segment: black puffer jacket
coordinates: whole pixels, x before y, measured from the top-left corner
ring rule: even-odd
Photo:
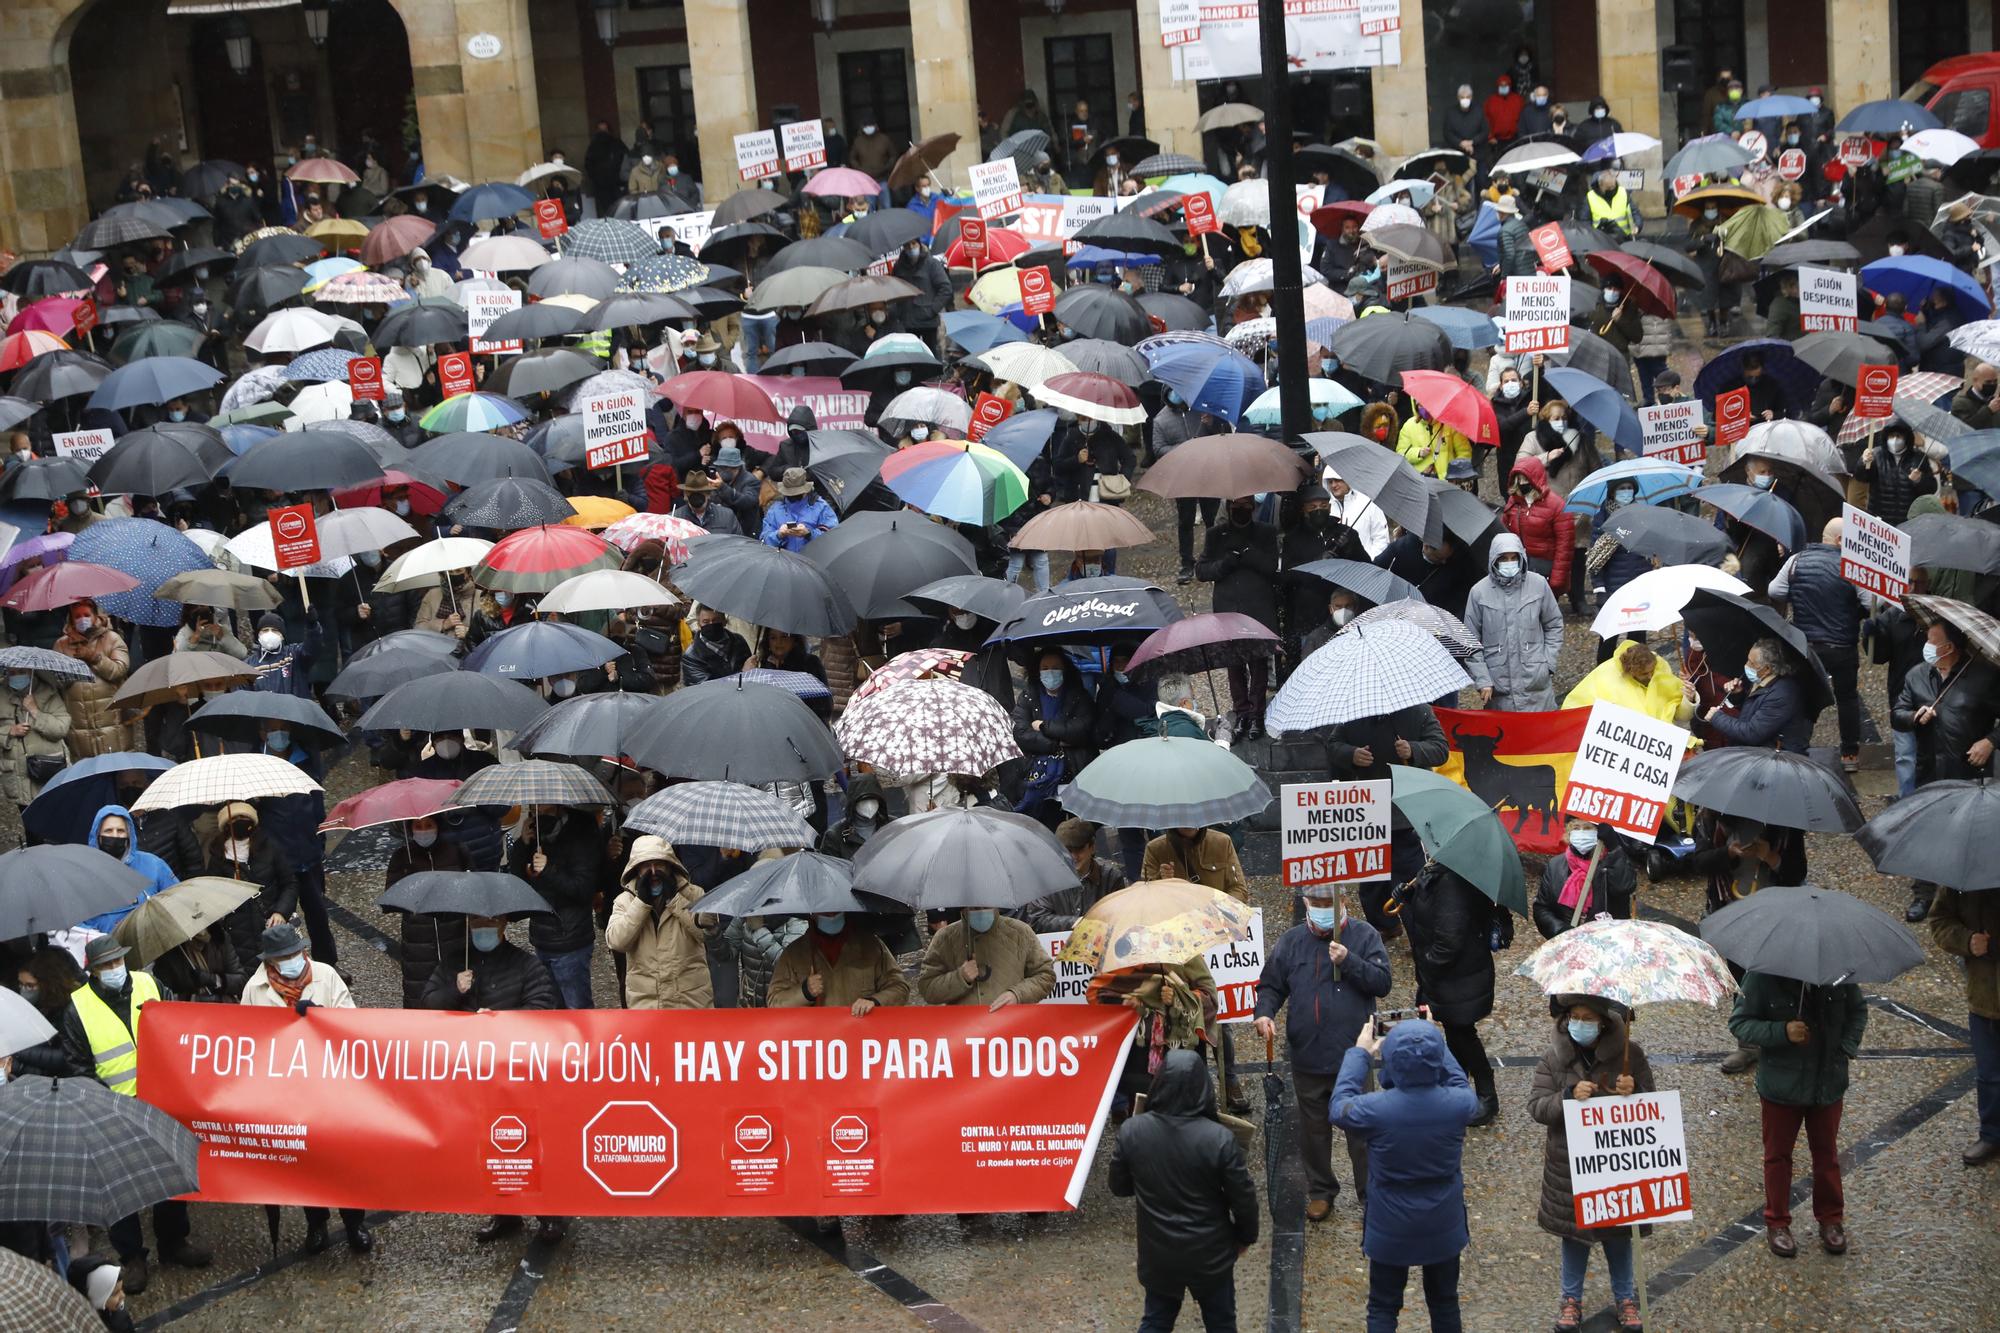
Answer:
[[[1027,755],[1048,755],[1062,750],[1081,751],[1092,745],[1095,728],[1095,709],[1078,673],[1065,659],[1064,682],[1059,697],[1058,716],[1044,721],[1041,709],[1042,691],[1032,672],[1029,686],[1017,695],[1012,713],[1013,732],[1017,743]],[[1039,721],[1044,724],[1038,729],[1033,724]]]
[[[1216,1119],[1216,1098],[1203,1059],[1195,1050],[1170,1050],[1152,1082],[1146,1111],[1126,1121],[1119,1130],[1109,1169],[1109,1185],[1113,1195],[1138,1199],[1138,1277],[1143,1287],[1166,1290],[1203,1286],[1232,1272],[1239,1249],[1256,1242],[1259,1229],[1256,1190],[1235,1135]]]
[[[137,816],[139,827],[137,841],[139,849],[157,856],[168,865],[178,879],[192,878],[205,872],[205,854],[191,823],[180,810],[156,810]]]
[[[555,915],[535,915],[530,922],[530,939],[535,948],[554,955],[589,948],[594,939],[593,901],[598,892],[615,890],[614,880],[606,865],[606,845],[602,833],[588,816],[572,811],[562,817],[562,826],[544,846],[548,858],[539,874],[530,869],[538,846],[532,836],[515,842],[508,854],[508,870],[526,881],[554,907]],[[547,824],[553,817],[544,813],[539,820]]]
[[[422,998],[422,1007],[437,1010],[541,1010],[563,1008],[560,993],[541,959],[503,939],[491,953],[473,953],[471,968],[474,974],[473,986],[462,995],[457,988],[457,974],[464,969],[458,960],[442,961],[430,977]]]
[[[1494,1007],[1495,969],[1486,934],[1495,906],[1466,880],[1435,862],[1416,878],[1401,913],[1410,936],[1423,1002],[1430,1005],[1434,1019],[1446,1025],[1472,1024],[1489,1015]]]
[[[298,906],[298,886],[295,871],[282,850],[259,830],[251,835],[248,861],[240,865],[225,856],[221,839],[211,840],[202,873],[227,879],[242,879],[259,886],[259,894],[225,917],[223,924],[239,957],[255,959],[260,950],[260,937],[270,915],[291,916]]]
[[[458,915],[401,913],[401,943],[400,960],[405,1008],[423,1008],[425,989],[441,962],[462,970],[470,956],[465,917]],[[430,849],[416,847],[398,848],[390,858],[385,877],[385,889],[416,873],[432,871],[468,871],[471,867],[460,847],[441,836]]]
[[[1585,902],[1585,921],[1603,911],[1618,919],[1631,919],[1637,886],[1636,871],[1622,846],[1607,840]],[[1550,857],[1544,865],[1537,893],[1532,906],[1536,927],[1544,939],[1551,939],[1571,928],[1572,909],[1561,904],[1561,894],[1571,872],[1569,853],[1566,849]]]

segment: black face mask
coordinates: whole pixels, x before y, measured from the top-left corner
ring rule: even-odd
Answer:
[[[720,622],[701,626],[699,633],[704,640],[713,643],[719,643],[724,641],[730,633],[726,624]]]
[[[98,849],[105,854],[115,859],[122,861],[130,847],[129,838],[122,836],[115,837],[100,837],[98,843]]]
[[[1254,509],[1238,509],[1232,508],[1229,512],[1230,522],[1237,527],[1248,526],[1254,521]]]
[[[247,821],[235,821],[230,826],[230,833],[236,840],[248,840],[255,831],[255,825]]]

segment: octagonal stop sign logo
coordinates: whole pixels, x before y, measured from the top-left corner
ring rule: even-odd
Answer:
[[[620,1197],[643,1197],[652,1195],[674,1175],[678,1166],[678,1136],[676,1126],[649,1101],[615,1101],[607,1103],[583,1128],[583,1169],[610,1195]]]
[[[303,515],[294,511],[280,513],[277,523],[278,536],[287,541],[300,541],[307,535],[307,521]]]
[[[736,1123],[734,1134],[735,1142],[742,1151],[753,1154],[762,1152],[771,1146],[774,1136],[772,1126],[763,1115],[746,1115]]]
[[[489,1130],[489,1140],[494,1148],[503,1153],[513,1154],[524,1150],[528,1140],[528,1128],[518,1116],[504,1115],[494,1121]]]
[[[838,1117],[830,1127],[830,1136],[833,1146],[842,1153],[852,1154],[862,1151],[867,1145],[869,1137],[868,1125],[860,1116],[850,1114]]]

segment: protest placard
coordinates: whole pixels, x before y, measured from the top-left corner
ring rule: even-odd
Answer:
[[[1563,814],[1610,826],[1638,841],[1653,844],[1671,796],[1672,787],[1691,734],[1685,729],[1622,706],[1599,701],[1594,704],[1570,771],[1564,798]]]
[[[973,163],[968,170],[973,189],[976,206],[981,217],[989,221],[1020,211],[1024,201],[1016,164],[1010,156],[995,162]]]
[[[599,470],[645,457],[648,449],[644,391],[635,386],[587,394],[579,405],[584,421],[586,464],[590,470]]]
[[[1894,363],[1880,364],[1863,364],[1857,371],[1854,415],[1869,420],[1882,420],[1894,415],[1894,401],[1900,374],[1899,366]]]
[[[269,509],[267,518],[272,534],[276,564],[279,572],[289,572],[319,563],[321,555],[312,505],[308,503]]]
[[[1571,279],[1566,273],[1509,277],[1505,279],[1504,322],[1505,350],[1511,355],[1564,351],[1569,347]]]
[[[523,344],[518,340],[485,341],[484,335],[491,325],[503,316],[522,307],[522,292],[509,288],[500,290],[475,289],[467,293],[466,307],[472,351],[476,354],[502,355],[521,353]]]
[[[740,180],[748,182],[779,174],[779,152],[776,133],[770,129],[733,136],[733,142]]]
[[[533,211],[539,234],[544,239],[554,239],[566,233],[569,229],[563,204],[560,199],[546,198],[535,202]]]
[[[788,172],[799,172],[825,166],[827,162],[823,123],[819,118],[785,123],[781,129],[785,167]]]
[[[438,373],[443,396],[447,398],[474,391],[476,385],[472,356],[468,353],[453,352],[439,356],[437,362]]]
[[[1283,883],[1288,887],[1350,883],[1386,878],[1389,873],[1390,815],[1390,781],[1379,780],[1283,785],[1280,797],[1280,851]]]
[[[1008,417],[1013,409],[1013,403],[1009,400],[988,392],[981,391],[973,405],[967,438],[974,442],[980,441],[988,431]]]
[[[1219,1021],[1226,1023],[1247,1023],[1253,1016],[1257,987],[1265,956],[1263,912],[1260,908],[1252,913],[1252,938],[1209,949],[1204,958],[1218,989]],[[1085,1004],[1088,984],[1095,972],[1089,967],[1055,960],[1056,986],[1044,1003]],[[1036,936],[1047,955],[1054,961],[1068,940],[1067,932],[1041,933]]]
[[[1018,281],[1024,312],[1030,315],[1040,316],[1053,313],[1056,298],[1050,269],[1045,265],[1019,269]]]
[[[107,427],[85,430],[52,433],[51,438],[58,457],[70,458],[86,468],[111,448],[115,441],[112,431]]]
[[[1705,445],[1701,432],[1704,422],[1700,402],[1693,398],[1643,406],[1637,409],[1643,435],[1643,452],[1645,456],[1700,467],[1704,461]]]
[[[987,224],[983,218],[968,216],[960,219],[960,242],[966,259],[976,268],[984,264],[987,257]]]
[[[1808,157],[1802,149],[1790,148],[1781,152],[1777,160],[1776,168],[1779,176],[1788,181],[1797,181],[1803,178],[1808,168]]]
[[[1850,272],[1805,266],[1797,268],[1799,291],[1799,314],[1801,327],[1808,332],[1830,330],[1855,331],[1857,324],[1857,276]]]
[[[1690,1176],[1678,1090],[1620,1097],[1600,1092],[1586,1100],[1564,1099],[1563,1107],[1576,1226],[1587,1228],[1692,1220]]]
[[[1399,260],[1385,258],[1381,266],[1385,285],[1385,296],[1388,301],[1404,301],[1435,290],[1438,284],[1438,273],[1434,268]]]
[[[347,377],[351,395],[354,399],[382,401],[385,396],[382,368],[382,359],[378,357],[357,357],[347,363]]]
[[[1909,586],[1912,567],[1913,539],[1908,532],[1848,503],[1844,503],[1841,549],[1841,576],[1857,587],[1892,601],[1900,601]]]
[[[1853,134],[1841,138],[1838,148],[1838,161],[1851,168],[1865,165],[1872,160],[1873,154],[1868,136],[1860,134]]]
[[[1201,34],[1201,0],[1160,0],[1158,5],[1162,45],[1168,48],[1199,42]]]
[[[1552,222],[1531,230],[1530,238],[1536,252],[1539,265],[1545,273],[1554,273],[1573,266],[1574,258],[1560,224]]]
[[[1752,423],[1749,387],[1743,386],[1717,395],[1715,402],[1716,443],[1726,447],[1740,443],[1747,435]]]
[[[1182,204],[1189,236],[1195,236],[1220,231],[1221,225],[1216,215],[1213,202],[1210,196],[1204,192],[1196,191],[1183,197]]]
[[[1399,32],[1401,27],[1401,0],[1359,0],[1359,32],[1362,37],[1377,36]]]

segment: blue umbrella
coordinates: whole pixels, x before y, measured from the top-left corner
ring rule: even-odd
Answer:
[[[1064,260],[1066,269],[1091,268],[1101,265],[1114,265],[1121,268],[1163,264],[1164,258],[1156,254],[1125,252],[1092,245],[1084,245]]]
[[[1863,103],[1850,109],[1837,124],[1836,132],[1886,135],[1911,132],[1942,127],[1942,121],[1927,108],[1916,103],[1897,99],[1883,99]]]
[[[1636,451],[1643,450],[1643,431],[1634,409],[1619,392],[1603,381],[1583,371],[1567,367],[1554,367],[1544,371],[1544,377],[1581,417],[1601,434],[1609,436],[1617,444]]]
[[[225,443],[239,457],[256,444],[283,433],[274,428],[248,423],[237,423],[218,428]]]
[[[533,621],[494,634],[467,655],[462,670],[521,679],[538,679],[594,669],[621,656],[625,651],[606,637],[565,622]]]
[[[283,368],[284,379],[296,382],[313,382],[346,381],[349,363],[358,358],[356,353],[342,349],[328,347],[310,350],[296,357]]]
[[[1323,317],[1308,320],[1304,326],[1308,342],[1317,344],[1324,349],[1330,346],[1335,333],[1345,324],[1352,321],[1330,317]],[[1337,360],[1328,352],[1323,355],[1323,360],[1338,365]]]
[[[1161,344],[1143,351],[1154,379],[1175,390],[1192,409],[1224,418],[1234,425],[1244,410],[1266,387],[1264,376],[1257,364],[1233,348],[1205,341]]]
[[[106,613],[147,626],[170,627],[180,624],[183,604],[154,598],[150,592],[178,573],[215,568],[212,560],[195,542],[167,524],[143,518],[106,518],[84,528],[70,548],[70,559],[110,566],[139,580],[136,589],[96,599]]]
[[[1046,446],[1059,420],[1057,410],[1043,408],[1014,414],[987,432],[979,442],[999,452],[1023,472],[1027,471]]]
[[[1737,121],[1748,121],[1813,116],[1818,109],[1808,100],[1797,96],[1779,94],[1752,99],[1740,104],[1734,114]]]
[[[1623,460],[1593,472],[1570,490],[1565,508],[1572,513],[1594,513],[1604,505],[1606,493],[1612,483],[1626,481],[1635,484],[1637,503],[1656,504],[1689,494],[1703,483],[1703,475],[1699,469],[1661,459],[1641,457]]]
[[[1454,348],[1467,351],[1498,346],[1502,340],[1500,331],[1494,320],[1479,311],[1457,306],[1423,306],[1412,310],[1413,314],[1444,329]]]
[[[1734,483],[1718,483],[1698,488],[1691,493],[1693,497],[1770,536],[1791,551],[1802,550],[1806,542],[1804,521],[1792,505],[1770,492]]]
[[[1748,340],[1727,349],[1707,362],[1698,375],[1694,387],[1694,394],[1712,410],[1715,396],[1743,384],[1741,360],[1753,352],[1763,355],[1765,373],[1774,377],[1782,387],[1788,407],[1799,412],[1810,406],[1821,380],[1819,372],[1795,356],[1790,343],[1780,339],[1767,338]]]
[[[23,824],[31,834],[48,843],[82,843],[88,836],[91,818],[100,807],[116,801],[115,776],[124,771],[163,772],[175,766],[170,759],[139,752],[115,752],[81,760],[64,767],[23,811]]]
[[[946,336],[972,356],[982,355],[993,347],[1004,343],[1025,341],[1027,335],[1009,321],[975,310],[949,312],[941,317]]]
[[[99,383],[87,403],[88,408],[114,410],[144,405],[156,405],[213,387],[223,379],[222,372],[203,362],[186,357],[164,356],[144,358],[114,370]]]
[[[1958,437],[1949,442],[1949,465],[1954,476],[1968,482],[1989,495],[2000,494],[2000,430],[1984,430]]]
[[[1489,267],[1499,263],[1499,236],[1501,224],[1498,212],[1490,202],[1481,202],[1472,230],[1467,235],[1464,243],[1478,254],[1482,262]]]
[[[1863,267],[1860,277],[1864,286],[1882,294],[1901,293],[1912,308],[1928,298],[1941,285],[1951,290],[1961,309],[1983,315],[1991,311],[1991,302],[1972,277],[1943,260],[1921,255],[1905,255],[1881,259]]]
[[[761,668],[753,668],[739,673],[743,680],[770,685],[788,692],[803,700],[822,698],[831,699],[831,689],[823,682],[806,672],[790,671]]]
[[[505,182],[490,182],[473,186],[457,198],[448,215],[449,220],[471,222],[509,217],[533,207],[534,199],[524,188]]]

